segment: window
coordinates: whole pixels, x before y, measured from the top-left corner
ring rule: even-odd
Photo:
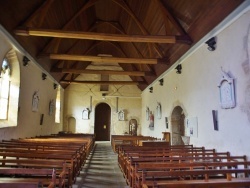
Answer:
[[[60,87],[58,87],[57,90],[56,102],[55,107],[55,121],[56,123],[60,123],[60,116],[61,110],[60,105],[61,107],[60,100],[61,102],[60,97]]]
[[[10,83],[10,66],[7,60],[8,59],[4,59],[2,64],[0,76],[0,119],[7,119],[8,115],[8,107],[9,101]]]

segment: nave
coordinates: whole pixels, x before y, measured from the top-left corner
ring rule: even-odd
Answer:
[[[118,165],[117,156],[114,152],[111,147],[111,143],[110,142],[102,141],[96,141],[94,147],[81,171],[79,176],[77,177],[76,182],[73,186],[73,188],[126,188],[128,187],[121,171]]]

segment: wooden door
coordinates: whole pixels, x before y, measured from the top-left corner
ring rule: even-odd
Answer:
[[[97,105],[95,109],[95,132],[94,130],[96,137],[96,141],[110,141],[110,131],[111,113],[111,109],[109,105],[105,103],[101,103]]]

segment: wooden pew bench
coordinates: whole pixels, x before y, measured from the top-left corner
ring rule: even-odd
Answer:
[[[247,177],[249,176],[250,168],[248,168],[250,165],[250,161],[216,162],[190,162],[186,162],[178,163],[162,163],[164,162],[159,163],[153,162],[155,163],[137,163],[135,170],[135,176],[133,182],[132,187],[141,187],[143,183],[151,186],[156,183],[161,183],[172,180],[186,180],[203,179],[207,181],[210,178],[227,178],[227,180],[233,179],[231,173],[235,173],[233,177],[237,177],[239,173],[244,173],[244,176]]]
[[[73,186],[72,185],[72,172],[71,174],[72,168],[72,161],[57,160],[39,159],[0,159],[0,169],[11,168],[18,168],[33,169],[31,168],[42,169],[44,168],[49,169],[55,169],[58,176],[59,175],[62,173],[64,175],[62,184],[66,185],[69,187]]]
[[[238,161],[245,162],[246,160],[246,156],[229,156],[225,154],[226,155],[218,156],[218,155],[203,157],[205,156],[191,156],[167,157],[158,157],[138,158],[134,158],[136,159],[131,158],[131,160],[130,164],[127,164],[127,172],[125,177],[126,177],[127,182],[129,185],[133,185],[135,181],[135,174],[136,174],[138,170],[137,166],[141,163],[146,163],[150,164],[156,162],[174,163],[174,164],[178,163],[182,163],[189,162],[187,163],[201,162],[205,162],[209,163],[214,162],[220,162],[227,161],[225,162],[234,161]]]
[[[63,172],[59,175],[57,180],[56,173],[57,172],[53,169],[38,169],[18,168],[0,168],[0,187],[2,182],[4,185],[8,184],[8,186],[12,186],[14,187],[17,183],[21,184],[25,187],[29,185],[29,184],[33,185],[36,184],[48,187],[49,188],[59,187],[59,188],[63,187]]]
[[[38,159],[55,160],[59,160],[70,161],[71,164],[73,164],[73,167],[71,171],[71,176],[69,179],[69,183],[74,182],[77,176],[77,172],[78,173],[76,169],[77,168],[76,164],[76,160],[74,156],[70,155],[55,154],[41,153],[22,153],[4,152],[0,152],[0,156],[4,159],[25,159],[29,160]]]
[[[134,152],[132,155],[128,154],[126,159],[125,157],[124,162],[120,164],[121,169],[129,184],[131,183],[131,179],[133,176],[134,165],[139,162],[154,162],[159,161],[157,162],[172,161],[176,161],[180,162],[180,160],[217,160],[219,156],[224,158],[222,159],[226,159],[231,155],[227,152],[221,153],[215,153],[214,151],[206,150],[208,151],[204,150],[202,152],[198,153],[199,152],[191,153],[180,150],[177,152],[166,151],[164,150],[158,150],[156,151],[148,151],[147,153],[143,152],[142,155],[140,152],[134,155]]]

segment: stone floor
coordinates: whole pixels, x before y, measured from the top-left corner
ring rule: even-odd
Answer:
[[[120,169],[118,165],[117,158],[117,154],[114,153],[111,147],[111,143],[109,142],[96,142],[95,146],[93,150],[89,156],[88,159],[82,169],[79,176],[77,178],[76,182],[73,186],[73,188],[128,188],[128,187]]]

